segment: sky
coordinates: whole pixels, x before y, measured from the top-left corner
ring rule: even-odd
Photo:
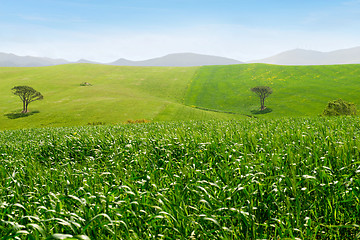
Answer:
[[[106,63],[122,58],[133,60],[143,60],[173,53],[189,52],[220,56],[246,61],[264,58],[285,51],[298,48],[321,51],[330,51],[360,46],[360,0],[0,0],[0,52],[26,56],[61,58],[71,61],[84,59]]]

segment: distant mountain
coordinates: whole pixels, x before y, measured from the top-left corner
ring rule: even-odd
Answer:
[[[170,54],[163,57],[156,58],[140,61],[133,61],[122,58],[114,62],[108,63],[102,63],[91,61],[85,59],[81,59],[76,62],[71,62],[61,59],[56,59],[36,57],[26,56],[19,56],[12,54],[0,53],[0,67],[32,67],[49,66],[62,64],[77,63],[103,64],[125,66],[191,66],[216,65],[222,65],[239,64],[244,63],[233,59],[228,58],[215,56],[190,53],[182,53]]]
[[[144,62],[142,61],[134,61],[128,60],[124,58],[121,58],[113,62],[109,63],[106,64],[112,65],[127,66],[139,66],[140,63],[138,62]]]
[[[97,64],[103,64],[98,62],[92,61],[90,61],[85,59],[81,59],[76,62],[73,63],[82,63]]]
[[[139,61],[132,61],[122,58],[116,61],[108,64],[112,65],[133,66],[166,66],[187,67],[193,66],[216,65],[223,65],[240,64],[244,63],[237,60],[228,58],[215,56],[198,54],[192,53],[174,53],[176,54],[171,54],[161,57],[147,60]]]
[[[288,51],[275,55],[271,57],[258,60],[250,61],[252,63],[263,63],[285,65],[322,65],[345,64],[351,64],[360,63],[360,47],[355,47],[353,48],[345,49],[328,52],[321,52],[317,51],[300,49],[296,49]]]
[[[4,53],[0,53],[0,67],[32,67],[49,66],[54,65],[65,64],[69,63],[68,61],[61,59],[55,59],[38,57],[24,56],[16,56],[18,55]]]
[[[42,57],[23,56],[19,56],[12,54],[4,53],[0,53],[0,67],[31,67],[48,66],[73,63],[81,63],[100,64],[124,66],[172,66],[185,67],[211,65],[225,65],[240,64],[245,63],[234,59],[216,56],[191,53],[176,53],[167,55],[162,57],[139,61],[133,61],[122,58],[110,63],[102,63],[81,59],[76,62],[72,62],[62,59],[54,59]],[[250,61],[246,63],[263,63],[283,65],[322,65],[345,64],[355,64],[360,63],[360,47],[355,47],[353,48],[345,49],[328,52],[323,52],[311,50],[297,49],[286,51],[270,57],[258,60]]]

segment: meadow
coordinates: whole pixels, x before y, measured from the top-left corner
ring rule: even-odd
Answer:
[[[337,118],[306,118],[264,119],[157,122],[157,123],[13,130],[0,131],[0,239],[317,239],[355,239],[360,237],[360,151],[360,119],[356,117],[341,117]]]
[[[48,67],[28,68],[0,68],[0,130],[24,128],[45,127],[80,126],[99,123],[108,124],[115,124],[144,119],[150,121],[197,120],[217,120],[243,119],[249,116],[261,118],[296,117],[315,117],[320,115],[328,102],[339,98],[360,105],[357,90],[360,86],[358,79],[360,75],[360,65],[302,66],[282,66],[262,64],[247,64],[223,66],[185,67],[131,67],[85,64],[69,64]],[[44,97],[43,101],[37,101],[29,104],[30,114],[19,116],[22,107],[20,99],[11,93],[11,88],[19,85],[28,85],[41,92]],[[274,92],[266,99],[265,103],[269,110],[268,114],[258,114],[259,106],[259,98],[249,89],[258,85],[270,86]],[[93,86],[80,86],[84,82],[88,82]]]
[[[306,66],[288,66],[261,64],[244,64],[240,65],[220,66],[205,66],[200,68],[196,73],[186,94],[185,101],[186,105],[192,105],[208,109],[214,109],[223,111],[255,116],[263,118],[290,117],[305,117],[303,116],[315,117],[320,115],[329,101],[341,98],[346,101],[354,102],[356,105],[360,105],[360,99],[356,90],[360,88],[360,69],[359,65],[328,65]],[[268,86],[273,89],[273,93],[265,100],[265,105],[271,110],[266,114],[259,114],[259,98],[249,89],[260,85]]]
[[[201,120],[212,119],[230,119],[226,114],[210,112],[192,108],[183,104],[183,99],[188,81],[198,68],[149,67],[124,67],[88,64],[69,64],[49,67],[27,68],[0,68],[0,126],[0,130],[7,129],[41,127],[80,126],[100,122],[108,124],[122,123],[131,120],[144,119],[153,121],[170,120],[180,120],[197,119]],[[31,113],[24,117],[16,117],[21,112],[22,104],[18,96],[12,94],[11,88],[19,85],[29,85],[43,94],[44,100],[31,103],[29,107]],[[93,86],[80,86],[84,82],[88,82]]]
[[[319,117],[328,102],[339,98],[359,104],[357,93],[359,87],[360,65],[304,66],[282,66],[259,64],[193,67],[125,67],[89,64],[71,64],[48,67],[30,68],[0,68],[0,239],[248,239],[360,239],[360,118],[355,116],[330,118]],[[21,100],[11,93],[11,88],[18,85],[29,85],[44,94],[44,100],[29,104],[30,113],[20,116]],[[267,114],[259,114],[259,99],[249,89],[258,85],[270,86],[274,91],[266,100]],[[86,81],[92,86],[80,86]],[[123,124],[137,121],[143,124]]]

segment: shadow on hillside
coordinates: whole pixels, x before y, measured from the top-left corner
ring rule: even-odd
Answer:
[[[273,111],[271,108],[267,108],[261,111],[262,110],[252,110],[251,113],[254,114],[265,114],[269,113]]]
[[[4,114],[4,116],[8,117],[10,119],[14,119],[27,117],[33,115],[37,113],[39,113],[38,109],[27,113],[15,112]]]

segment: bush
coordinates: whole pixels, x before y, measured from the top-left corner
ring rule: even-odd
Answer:
[[[149,123],[151,121],[144,119],[139,119],[135,120],[127,120],[126,123],[129,124],[145,123]]]
[[[96,122],[90,122],[86,125],[92,125],[93,126],[99,125],[103,125],[107,124],[104,122],[98,121]]]
[[[330,101],[324,110],[322,115],[325,116],[331,116],[350,115],[356,115],[356,107],[354,103],[343,101],[345,100],[340,99],[336,100]]]

